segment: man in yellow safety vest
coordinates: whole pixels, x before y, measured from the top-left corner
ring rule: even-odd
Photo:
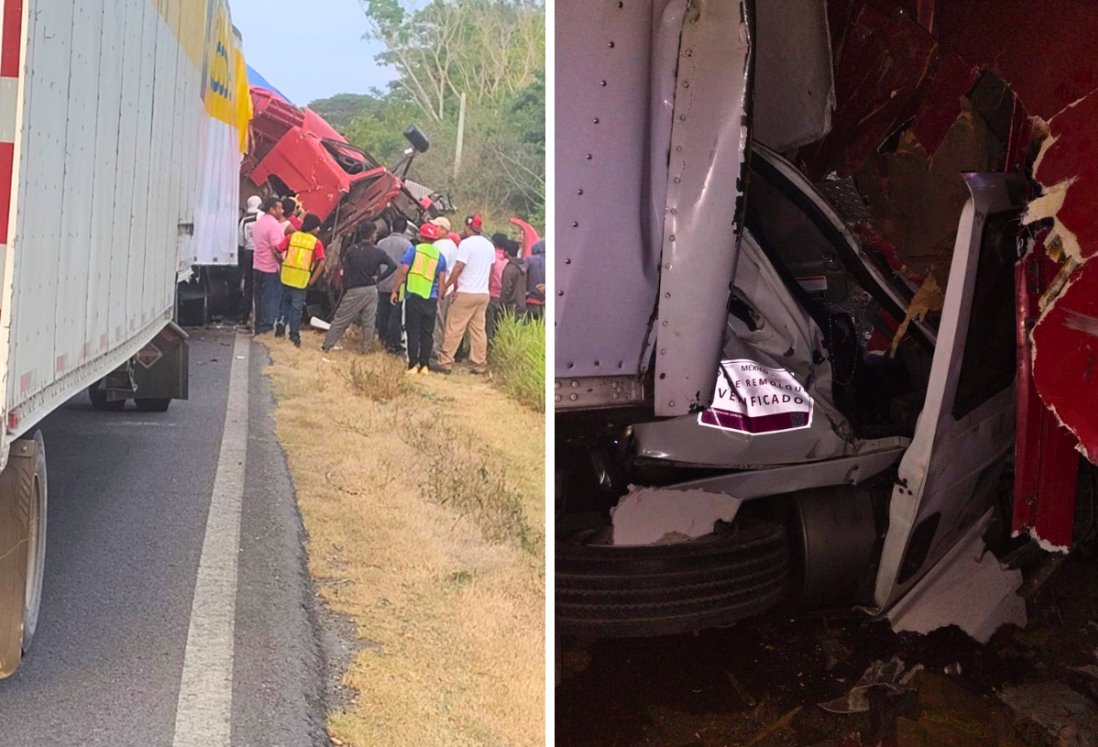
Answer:
[[[325,259],[324,244],[315,236],[322,222],[316,214],[309,213],[304,217],[301,229],[286,236],[278,247],[280,253],[282,293],[279,316],[280,322],[276,323],[275,336],[280,338],[285,332],[285,327],[289,326],[289,337],[295,346],[300,347],[300,331],[307,291],[322,274]]]
[[[442,228],[432,223],[426,223],[419,227],[420,242],[405,251],[395,277],[391,294],[392,304],[397,303],[398,295],[403,289],[405,322],[407,334],[408,373],[427,375],[432,352],[434,327],[440,288],[446,287],[447,259],[433,243],[445,235]]]

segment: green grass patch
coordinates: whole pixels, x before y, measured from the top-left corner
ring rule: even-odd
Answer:
[[[489,354],[490,364],[493,370],[495,383],[517,401],[538,411],[545,412],[545,381],[546,369],[545,354],[546,326],[544,318],[530,319],[506,313],[501,318]]]

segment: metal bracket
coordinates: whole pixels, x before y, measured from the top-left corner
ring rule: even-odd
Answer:
[[[642,382],[634,376],[607,376],[609,377],[556,378],[554,399],[556,410],[586,409],[602,407],[615,407],[642,404],[644,400],[644,388]]]

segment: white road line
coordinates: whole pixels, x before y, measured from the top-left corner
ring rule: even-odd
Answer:
[[[238,334],[235,341],[229,380],[228,405],[193,600],[178,702],[173,743],[176,747],[217,747],[230,744],[231,728],[235,604],[237,589],[240,527],[248,436],[248,396],[250,337]]]

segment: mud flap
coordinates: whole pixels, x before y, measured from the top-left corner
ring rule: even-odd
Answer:
[[[143,399],[187,399],[189,392],[189,357],[188,334],[174,323],[169,323],[159,334],[136,354],[132,362],[134,387],[137,396]]]
[[[23,439],[13,442],[6,467],[0,474],[0,678],[10,676],[22,661],[26,589],[29,572],[29,552],[34,521],[34,478],[39,446],[35,440]]]

